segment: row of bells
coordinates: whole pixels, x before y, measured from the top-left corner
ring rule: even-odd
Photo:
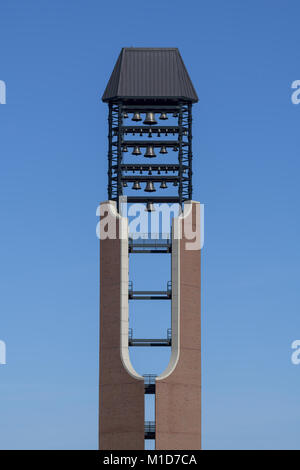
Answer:
[[[144,156],[148,158],[152,158],[156,157],[156,156],[153,145],[149,145],[144,155]],[[142,153],[139,146],[137,145],[135,145],[133,151],[132,150],[132,155],[142,155]],[[168,152],[166,146],[163,145],[160,150],[159,153],[162,154],[167,154]],[[128,152],[128,149],[126,145],[122,148],[123,153],[124,152]],[[178,147],[175,145],[173,148],[174,151],[178,151]]]
[[[155,192],[156,190],[154,185],[152,181],[148,181],[144,190],[146,192]],[[132,189],[135,190],[140,190],[142,189],[140,184],[139,181],[135,181],[133,184]],[[168,187],[165,181],[162,181],[160,185],[161,190],[162,189],[166,189]],[[128,186],[126,181],[123,182],[123,187],[127,187]],[[176,181],[174,181],[173,186],[178,186],[178,182]]]
[[[145,120],[142,122],[147,125],[152,125],[157,124],[157,121],[155,117],[155,113],[151,112],[147,112],[146,115]],[[134,112],[132,119],[132,121],[138,122],[143,120],[142,119],[141,116],[139,112]],[[168,118],[167,114],[163,112],[162,112],[159,117],[160,120],[167,120]],[[126,112],[124,113],[123,114],[123,118],[128,118],[128,114]],[[173,117],[178,117],[178,113],[173,113]]]

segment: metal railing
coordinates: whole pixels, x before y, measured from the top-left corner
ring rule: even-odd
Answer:
[[[167,284],[167,291],[170,296],[172,292],[172,281],[168,281]]]
[[[129,244],[128,248],[130,253],[171,253],[172,249],[172,244],[170,238],[164,238],[158,239],[154,238],[143,238],[139,239],[129,239]]]
[[[152,374],[146,374],[142,377],[144,377],[144,393],[147,394],[155,394],[156,380],[156,375]]]
[[[144,435],[145,439],[155,439],[155,422],[153,421],[145,421],[144,426]]]
[[[150,347],[148,346],[154,347],[158,347],[171,346],[172,344],[172,333],[171,329],[167,329],[167,338],[155,338],[151,339],[139,338],[134,338],[133,335],[133,329],[129,327],[128,334],[128,346],[135,346],[135,347],[139,346]]]
[[[128,237],[129,239],[129,243],[133,242],[132,241],[136,242],[138,240],[141,242],[145,241],[146,242],[157,242],[159,239],[160,243],[162,241],[171,242],[171,239],[170,232],[157,233],[153,233],[149,232],[150,233],[144,232],[146,233],[132,232],[134,233],[129,233]]]
[[[167,290],[165,291],[143,290],[133,290],[133,281],[130,280],[128,283],[128,295],[130,300],[170,300],[172,296],[172,285],[171,281],[168,281],[167,286]]]
[[[153,374],[145,374],[143,375],[145,384],[155,384],[156,379],[157,375]]]

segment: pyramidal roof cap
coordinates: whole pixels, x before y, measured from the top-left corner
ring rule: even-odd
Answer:
[[[122,49],[114,68],[102,98],[103,102],[114,101],[119,99],[132,100],[144,100],[159,99],[177,101],[198,102],[198,97],[192,83],[178,49],[176,48],[135,48],[131,47]]]

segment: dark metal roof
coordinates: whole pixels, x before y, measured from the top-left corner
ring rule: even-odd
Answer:
[[[182,100],[190,102],[197,102],[198,98],[181,56],[177,48],[122,48],[102,98],[104,102],[120,99],[131,100],[153,99]]]

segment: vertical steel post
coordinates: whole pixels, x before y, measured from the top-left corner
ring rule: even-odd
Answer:
[[[179,144],[179,151],[178,155],[179,167],[179,186],[178,190],[179,202],[181,209],[182,207],[183,200],[182,195],[182,165],[183,151],[182,146],[183,136],[182,121],[183,115],[182,117],[183,111],[183,107],[181,102],[179,105],[179,111],[178,126],[179,130],[178,134]]]
[[[118,105],[118,117],[117,146],[118,161],[117,166],[117,206],[119,210],[119,197],[121,196],[123,192],[122,183],[122,174],[121,170],[122,156],[122,122],[123,118],[122,111],[122,105],[120,102]]]
[[[109,105],[108,124],[108,173],[107,171],[108,177],[108,199],[111,200],[112,198],[112,104],[110,101]]]
[[[192,168],[192,106],[190,103],[188,106],[188,156],[189,168],[188,172],[189,176],[189,188],[188,186],[189,198],[191,201],[192,197],[192,173],[193,175]]]

